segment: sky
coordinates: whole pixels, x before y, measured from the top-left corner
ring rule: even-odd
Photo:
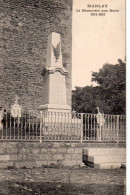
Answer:
[[[72,24],[72,88],[74,89],[75,86],[83,87],[87,85],[95,85],[91,80],[93,71],[99,71],[100,68],[102,68],[103,64],[108,63],[116,64],[118,59],[125,60],[125,4],[125,0],[73,0]],[[91,16],[90,12],[82,12],[82,8],[88,10],[87,5],[89,4],[104,5],[104,4],[108,5],[107,9],[110,10],[110,9],[115,10],[119,10],[119,12],[107,12],[105,16]],[[76,12],[76,9],[81,10],[80,12]],[[95,9],[102,9],[100,8],[92,8]]]

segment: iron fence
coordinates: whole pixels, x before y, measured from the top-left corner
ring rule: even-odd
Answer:
[[[115,115],[97,114],[83,114],[83,140],[86,141],[105,141],[103,142],[110,141],[115,141],[117,142],[122,141],[126,141],[126,116],[124,115]]]
[[[35,140],[39,139],[40,133],[40,122],[39,113],[37,112],[22,111],[18,113],[19,112],[15,113],[15,111],[13,117],[12,114],[10,111],[7,111],[4,115],[2,122],[2,127],[0,131],[0,139],[5,140]]]
[[[19,114],[18,112],[12,115],[11,111],[6,111],[1,118],[0,133],[0,140],[10,140],[33,141],[65,141],[88,142],[110,142],[114,141],[115,142],[126,141],[126,115],[112,115],[98,114],[76,113],[50,112],[38,111],[21,111]]]

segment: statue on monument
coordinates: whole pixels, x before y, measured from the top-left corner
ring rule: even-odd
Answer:
[[[20,104],[18,102],[19,97],[16,95],[15,98],[15,102],[12,106],[11,104],[11,116],[14,117],[21,117],[22,108]]]

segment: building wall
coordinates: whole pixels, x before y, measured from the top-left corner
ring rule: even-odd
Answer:
[[[69,75],[66,76],[67,96],[67,101],[70,106],[71,104],[71,61],[72,39],[71,35],[72,23],[72,0],[7,0],[1,0],[0,11],[0,47],[1,51],[0,72],[0,106],[4,106],[7,110],[14,102],[14,98],[17,94],[19,98],[19,102],[25,109],[37,109],[43,102],[43,86],[44,84],[43,77],[41,74],[46,63],[47,45],[47,41],[48,35],[52,32],[57,32],[61,34],[62,43],[63,61],[63,66],[69,71]]]

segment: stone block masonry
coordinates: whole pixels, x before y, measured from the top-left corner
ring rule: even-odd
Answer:
[[[78,165],[82,165],[82,144],[78,143],[54,142],[44,142],[40,143],[36,142],[33,143],[29,142],[13,142],[15,143],[9,142],[1,142],[0,145],[0,167],[3,168],[10,166],[13,166],[18,168],[23,167],[30,168],[37,167],[54,165],[73,166]]]
[[[72,39],[71,35],[72,25],[72,0],[32,0],[28,1],[24,0],[1,0],[0,7],[0,50],[1,54],[0,73],[0,105],[8,109],[14,103],[14,99],[15,95],[18,95],[20,104],[24,108],[31,110],[37,109],[41,105],[43,104],[43,87],[44,83],[42,74],[43,68],[46,64],[47,46],[47,40],[48,36],[51,32],[55,32],[60,33],[61,37],[62,49],[63,56],[62,56],[64,68],[70,73],[66,76],[67,100],[68,105],[71,105],[71,61]]]

